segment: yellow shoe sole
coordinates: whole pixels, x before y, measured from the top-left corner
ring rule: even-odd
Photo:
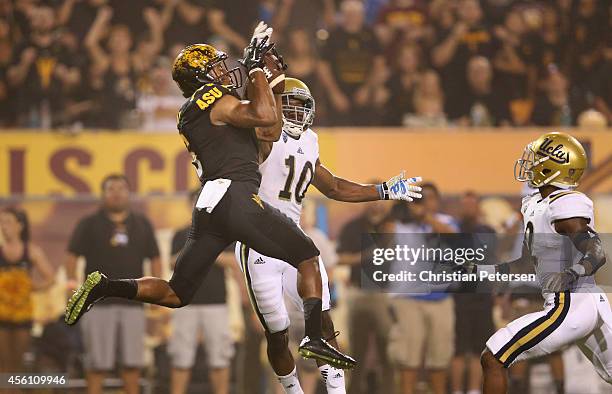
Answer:
[[[101,272],[96,271],[89,274],[84,282],[73,294],[68,301],[65,312],[65,323],[69,325],[73,325],[80,319],[82,309],[87,298],[92,289],[101,281],[102,277]]]

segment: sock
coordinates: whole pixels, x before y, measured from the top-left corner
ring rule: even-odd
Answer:
[[[321,321],[322,307],[322,300],[319,298],[308,298],[303,301],[304,308],[305,326],[305,335],[312,339],[318,339],[322,337],[322,325]]]
[[[467,394],[481,394],[481,390],[479,389],[471,389],[473,390],[469,390],[468,389]]]
[[[344,371],[340,369],[335,368],[326,364],[319,367],[320,372],[326,385],[326,389],[328,394],[346,394],[344,375]]]
[[[292,372],[285,376],[277,376],[279,381],[281,384],[286,394],[303,394],[303,391],[301,387],[299,382],[296,368],[294,368]]]
[[[108,296],[132,299],[136,297],[138,288],[137,283],[135,279],[109,279],[107,287],[107,292]]]

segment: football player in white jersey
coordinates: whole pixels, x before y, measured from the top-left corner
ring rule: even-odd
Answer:
[[[379,185],[364,185],[336,177],[319,160],[318,136],[311,128],[315,114],[315,101],[305,83],[293,78],[286,78],[284,92],[282,96],[283,132],[279,141],[260,145],[260,168],[262,179],[259,194],[262,200],[277,208],[299,225],[303,199],[311,183],[328,198],[341,201],[360,202],[383,199],[412,201],[413,198],[420,198],[420,187],[412,184],[421,180],[417,177],[406,179],[403,173]],[[270,363],[286,393],[302,393],[293,357],[289,349],[287,332],[290,322],[284,300],[284,295],[300,310],[304,309],[296,286],[297,270],[285,262],[262,255],[243,244],[236,245],[237,256],[244,274],[253,307],[265,330],[268,345],[267,352]],[[326,272],[323,263],[319,260],[323,289],[322,321],[323,335],[337,348],[333,323],[329,315],[330,299]],[[327,393],[345,393],[343,370],[319,364],[319,369],[326,383]],[[310,358],[309,353],[300,347],[299,352],[304,358]]]
[[[601,240],[594,228],[593,202],[584,194],[575,190],[587,165],[586,153],[580,143],[573,137],[564,133],[553,132],[545,134],[527,145],[522,157],[515,165],[515,179],[527,183],[538,191],[523,198],[521,211],[523,215],[525,238],[521,260],[528,259],[533,262],[545,302],[543,310],[520,317],[498,331],[488,340],[481,358],[484,375],[484,394],[495,394],[506,393],[508,386],[506,369],[516,361],[547,355],[576,343],[605,381],[612,384],[612,314],[607,297],[594,283],[593,275],[606,261]],[[479,270],[493,270],[503,273],[513,272],[512,262],[494,266],[478,266]]]

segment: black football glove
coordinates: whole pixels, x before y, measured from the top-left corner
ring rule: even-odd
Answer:
[[[288,70],[288,66],[285,62],[283,56],[279,54],[275,47],[273,47],[269,50],[277,62],[277,66],[279,70],[284,71]]]
[[[259,69],[263,69],[264,63],[264,54],[273,48],[274,44],[272,43],[268,43],[268,37],[265,37],[259,40],[255,39],[254,38],[251,42],[245,49],[243,59],[238,61],[248,70],[246,71],[250,74],[254,70]]]

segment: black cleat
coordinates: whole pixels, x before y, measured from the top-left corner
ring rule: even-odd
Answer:
[[[85,281],[73,294],[68,301],[65,312],[65,323],[69,325],[73,325],[77,323],[80,318],[97,302],[101,300],[105,297],[104,290],[107,286],[108,282],[108,278],[103,274],[97,271],[95,271],[88,275]]]
[[[299,347],[298,351],[301,356],[306,359],[313,359],[321,361],[328,364],[333,367],[341,369],[352,369],[357,364],[356,360],[349,356],[342,353],[321,338],[311,340],[307,335],[303,339]]]

